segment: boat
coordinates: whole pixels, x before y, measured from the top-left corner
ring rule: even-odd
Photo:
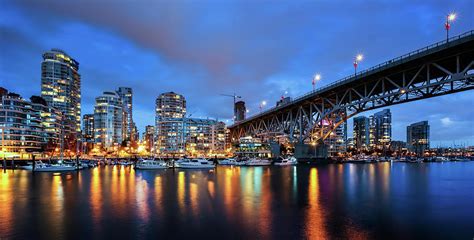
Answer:
[[[135,169],[140,170],[148,170],[163,169],[167,169],[168,167],[167,163],[166,162],[161,160],[147,159],[139,159],[135,166]]]
[[[442,162],[449,161],[449,159],[445,157],[439,156],[438,157],[434,157],[433,160],[433,161],[438,162]]]
[[[464,161],[469,161],[471,160],[467,157],[458,157],[454,159],[456,160],[454,161],[459,161],[466,162]]]
[[[287,166],[296,165],[298,163],[296,158],[292,156],[287,158],[280,157],[278,162],[277,160],[274,164],[278,166]]]
[[[252,158],[248,160],[245,165],[248,166],[266,166],[271,165],[271,161],[267,159],[256,158]]]
[[[23,169],[30,170],[37,172],[54,172],[67,171],[71,171],[76,170],[76,167],[67,165],[59,164],[48,164],[44,163],[41,161],[36,161],[35,163],[35,167],[33,170],[33,164],[29,165],[23,167]]]
[[[215,166],[212,162],[204,158],[199,158],[201,159],[185,159],[177,164],[179,168],[188,169],[207,169],[214,168]]]
[[[236,165],[237,161],[233,158],[225,158],[227,159],[219,160],[218,159],[218,164],[221,165]]]

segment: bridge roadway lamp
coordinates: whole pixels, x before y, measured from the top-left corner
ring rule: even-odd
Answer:
[[[313,91],[314,93],[315,89],[315,85],[317,81],[320,81],[321,77],[321,75],[319,74],[315,74],[312,81]]]
[[[260,104],[260,111],[261,113],[263,108],[266,104],[266,101],[262,101]]]
[[[354,65],[355,72],[355,76],[357,73],[357,69],[359,63],[361,63],[359,62],[363,60],[363,56],[362,54],[358,54],[355,58],[354,61],[353,65]]]
[[[446,16],[445,30],[446,28],[446,42],[450,41],[449,40],[449,31],[451,27],[451,23],[456,19],[456,15],[455,13],[451,13]]]

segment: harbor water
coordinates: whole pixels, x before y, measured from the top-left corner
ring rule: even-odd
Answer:
[[[414,163],[333,164],[314,166],[305,165],[281,167],[274,166],[258,167],[231,167],[219,166],[214,170],[183,170],[177,169],[155,170],[135,170],[130,166],[102,166],[95,168],[65,173],[34,173],[24,170],[8,170],[0,173],[0,239],[122,239],[126,238],[197,239],[428,239],[472,239],[474,235],[474,162]]]

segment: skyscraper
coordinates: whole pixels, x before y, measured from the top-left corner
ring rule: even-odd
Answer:
[[[353,137],[354,143],[354,147],[359,150],[368,148],[369,144],[369,119],[364,116],[354,117]]]
[[[133,93],[131,88],[127,87],[119,87],[117,91],[117,93],[120,97],[122,101],[124,112],[124,119],[123,117],[124,125],[124,140],[127,140],[134,141],[138,139],[135,139],[134,129],[133,114]]]
[[[237,103],[236,101],[234,108],[235,112],[234,114],[235,118],[235,122],[239,122],[244,120],[246,115],[246,111],[245,102],[243,101],[238,101]]]
[[[392,132],[391,129],[391,113],[389,109],[384,109],[384,110],[376,113],[369,118],[370,134],[369,133],[370,143],[370,148],[378,148],[380,149],[389,145],[391,141]]]
[[[186,101],[183,95],[172,92],[167,92],[158,96],[156,100],[156,114],[155,123],[156,129],[155,151],[161,154],[168,155],[166,154],[175,155],[184,153],[184,120],[186,113]]]
[[[64,124],[65,131],[71,131],[72,134],[80,133],[81,111],[81,78],[78,72],[79,67],[79,63],[68,55],[63,51],[58,49],[53,49],[43,54],[43,61],[41,65],[41,95],[46,101],[49,106],[54,108],[64,114]],[[67,133],[64,135],[67,137]]]
[[[123,118],[124,114],[123,105],[120,96],[115,92],[104,92],[103,95],[96,98],[96,102],[94,110],[94,126],[95,130],[94,134],[95,142],[96,144],[100,144],[103,148],[108,149],[112,147],[117,146],[121,144],[123,140],[123,133],[124,129],[123,124]]]
[[[83,122],[83,127],[82,131],[83,137],[87,143],[93,141],[94,137],[94,129],[95,131],[94,124],[94,114],[84,114],[83,117],[82,124]]]
[[[422,155],[423,154],[425,150],[429,149],[430,145],[429,143],[430,131],[430,127],[428,123],[428,121],[423,121],[415,123],[414,123],[408,126],[407,127],[407,146],[410,151],[414,152],[418,155]]]

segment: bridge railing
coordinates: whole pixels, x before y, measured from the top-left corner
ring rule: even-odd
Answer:
[[[264,111],[250,117],[244,120],[244,122],[257,118],[275,110],[279,109],[308,97],[308,96],[317,94],[322,92],[337,85],[344,83],[349,80],[352,80],[363,75],[368,75],[368,73],[377,70],[382,70],[386,67],[390,65],[399,63],[415,55],[425,52],[429,50],[446,44],[455,40],[474,35],[474,30],[472,30],[456,36],[454,36],[449,38],[448,41],[445,40],[437,42],[422,48],[416,50],[395,58],[389,60],[374,66],[367,69],[363,70],[356,74],[352,74],[317,89],[304,94],[297,97],[293,99],[289,102],[285,104],[275,107],[270,108]]]

